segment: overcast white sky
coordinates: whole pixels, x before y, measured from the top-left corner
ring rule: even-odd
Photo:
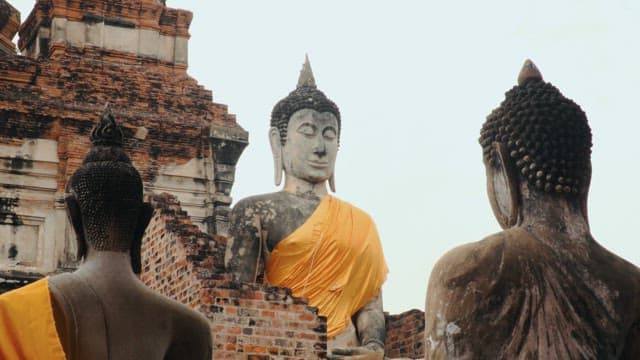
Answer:
[[[546,78],[585,109],[594,135],[593,176],[590,199],[590,219],[592,234],[602,245],[637,265],[640,264],[640,239],[636,218],[640,213],[639,158],[640,103],[640,3],[634,0],[514,1],[392,1],[322,0],[226,1],[168,0],[168,6],[192,10],[189,73],[214,93],[214,101],[229,105],[230,111],[250,134],[250,144],[239,161],[233,195],[235,200],[255,194],[275,191],[267,135],[270,112],[275,103],[294,89],[305,52],[309,55],[318,86],[341,107],[343,124],[336,176],[337,196],[369,212],[377,222],[390,271],[384,290],[385,309],[394,314],[414,308],[423,309],[428,276],[436,260],[449,249],[499,231],[487,200],[481,153],[477,140],[484,119],[514,84],[523,61],[531,57]],[[27,16],[34,0],[9,0]]]

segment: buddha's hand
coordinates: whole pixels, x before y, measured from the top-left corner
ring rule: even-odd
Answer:
[[[328,353],[328,358],[333,360],[338,359],[359,359],[366,360],[364,359],[378,360],[384,358],[384,348],[379,344],[375,342],[371,342],[367,344],[362,346],[347,348],[335,348]]]

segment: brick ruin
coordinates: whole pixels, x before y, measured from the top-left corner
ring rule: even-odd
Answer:
[[[72,270],[77,266],[75,238],[66,216],[62,199],[67,179],[79,166],[89,147],[89,134],[106,102],[111,103],[114,115],[125,134],[125,150],[143,177],[146,197],[156,209],[143,241],[143,281],[152,288],[199,310],[211,320],[214,343],[214,358],[317,358],[326,355],[326,321],[302,300],[292,297],[289,290],[258,284],[235,284],[224,270],[223,259],[236,163],[248,141],[248,135],[224,105],[213,102],[212,93],[187,74],[189,28],[192,12],[169,8],[160,0],[38,0],[24,22],[20,23],[20,14],[5,0],[0,0],[0,198],[0,293],[24,285],[48,274]],[[412,311],[387,317],[387,345],[388,357],[422,357],[424,323],[422,311]],[[17,33],[20,37],[16,46],[12,40]]]
[[[156,210],[143,239],[143,272],[141,278],[146,284],[164,294],[196,308],[211,320],[214,345],[214,359],[251,357],[257,359],[268,359],[272,357],[286,357],[308,359],[323,357],[326,353],[326,319],[317,315],[317,310],[299,299],[292,297],[290,290],[259,284],[235,284],[224,268],[224,252],[226,240],[223,236],[205,234],[195,226],[175,198],[167,193],[150,198]]]
[[[386,322],[386,345],[385,343],[386,356],[390,358],[424,358],[424,335],[425,319],[424,312],[416,309],[413,309],[397,315],[390,315],[385,312]]]
[[[127,138],[125,147],[134,164],[142,174],[147,194],[169,192],[177,197],[196,225],[204,231],[221,234],[226,232],[231,190],[237,160],[248,141],[248,133],[240,127],[226,106],[212,101],[212,93],[187,74],[187,49],[192,13],[169,8],[155,0],[99,1],[39,0],[18,31],[19,15],[6,1],[1,1],[0,43],[5,44],[19,31],[18,47],[23,55],[17,55],[11,46],[4,46],[0,56],[0,180],[0,209],[3,221],[0,225],[0,276],[16,279],[75,267],[75,241],[66,220],[62,199],[65,183],[81,162],[89,145],[88,135],[106,102],[110,102]],[[10,259],[6,256],[11,247],[18,254]]]

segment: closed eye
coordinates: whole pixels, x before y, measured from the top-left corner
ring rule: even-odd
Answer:
[[[315,135],[316,131],[316,127],[311,124],[305,123],[306,124],[302,124],[297,130],[297,132],[307,136],[311,136]]]
[[[323,136],[327,139],[332,140],[336,138],[337,137],[337,133],[335,129],[331,127],[327,128],[323,131]]]

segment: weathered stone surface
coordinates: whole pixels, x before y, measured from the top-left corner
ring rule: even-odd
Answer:
[[[60,254],[60,250],[55,244],[64,243],[64,233],[57,232],[55,224],[60,215],[64,220],[64,212],[56,204],[56,195],[58,169],[57,142],[52,140],[33,139],[14,144],[0,144],[0,202],[5,204],[0,211],[0,240],[0,269],[4,268],[27,272],[35,272],[43,267],[53,272],[57,265],[57,257],[45,257],[44,253],[59,253],[60,259],[64,262],[64,254]],[[12,246],[18,254],[12,260],[7,256]]]

